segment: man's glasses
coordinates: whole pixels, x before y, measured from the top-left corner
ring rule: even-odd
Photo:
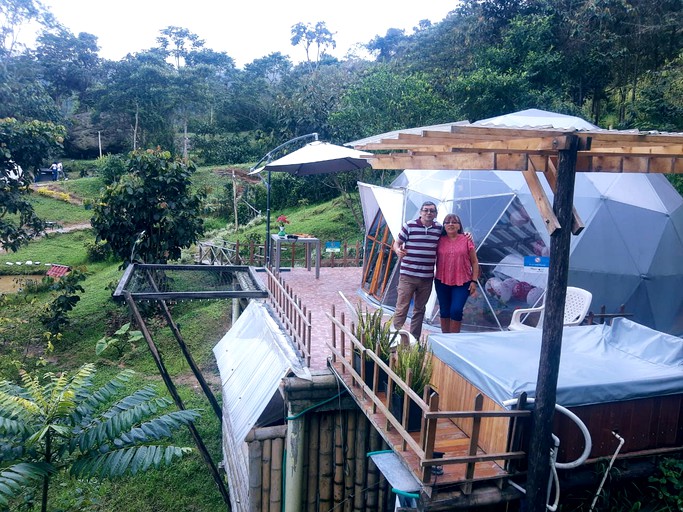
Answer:
[[[430,209],[424,208],[423,207],[422,212],[427,213],[432,213],[434,214],[438,211],[435,209]]]

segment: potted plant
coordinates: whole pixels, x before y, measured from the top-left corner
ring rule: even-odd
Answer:
[[[279,229],[278,236],[283,237],[287,236],[286,235],[285,228],[285,224],[289,224],[291,222],[287,219],[286,215],[281,215],[277,217],[277,223],[279,227]]]
[[[423,397],[425,389],[431,381],[433,368],[432,363],[432,352],[422,342],[406,346],[402,345],[397,348],[395,359],[394,371],[418,396]],[[404,390],[400,387],[395,385],[391,398],[390,409],[392,413],[399,421],[403,422],[404,398]],[[422,415],[421,409],[414,401],[410,399],[407,427],[408,432],[420,431]],[[410,382],[407,381],[410,372]]]
[[[358,319],[354,334],[364,347],[376,353],[378,357],[388,365],[393,347],[399,335],[392,327],[392,318],[383,322],[383,311],[379,309],[372,311],[357,305],[357,315]],[[363,362],[365,366],[365,383],[372,388],[375,362],[367,357]],[[353,367],[361,375],[361,355],[359,350],[353,350]],[[380,370],[379,381],[379,391],[385,390],[388,377],[384,371]]]

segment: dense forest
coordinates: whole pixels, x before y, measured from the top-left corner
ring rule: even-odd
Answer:
[[[100,144],[105,155],[158,146],[203,164],[253,162],[277,144],[303,134],[318,132],[321,138],[339,143],[391,130],[466,119],[471,121],[531,107],[578,115],[604,127],[673,131],[683,130],[683,0],[466,0],[454,3],[454,10],[440,23],[421,22],[411,34],[394,28],[364,44],[375,59],[336,59],[325,52],[336,44],[325,23],[293,25],[291,43],[304,49],[308,59],[296,65],[283,53],[269,54],[238,69],[229,54],[207,48],[199,35],[177,26],[160,31],[156,46],[113,62],[99,57],[97,37],[87,33],[72,34],[35,0],[0,0],[0,118],[46,122],[67,128],[62,149],[52,149],[37,166],[53,158],[90,158],[99,156]],[[34,49],[18,45],[16,35],[30,22],[42,25]]]

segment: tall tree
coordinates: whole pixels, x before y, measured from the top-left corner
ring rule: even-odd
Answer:
[[[317,68],[326,49],[331,48],[336,48],[336,43],[333,33],[329,31],[324,21],[318,21],[314,25],[300,22],[291,27],[291,44],[294,46],[302,45],[305,51],[307,63],[312,67]],[[311,53],[313,47],[315,50],[315,58],[312,58]]]
[[[33,55],[41,67],[43,81],[52,97],[65,115],[71,114],[77,107],[75,101],[96,81],[99,62],[98,54],[97,37],[87,33],[81,33],[76,37],[69,31],[63,28],[53,33],[45,33],[37,38],[38,45]]]
[[[199,36],[184,28],[173,26],[169,26],[161,31],[161,34],[156,40],[162,50],[168,53],[174,60],[176,69],[179,69],[184,64],[189,53],[203,48],[205,42]]]

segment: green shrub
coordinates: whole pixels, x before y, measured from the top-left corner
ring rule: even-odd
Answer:
[[[117,155],[107,155],[98,159],[96,163],[96,166],[98,173],[102,178],[104,184],[108,185],[117,182],[121,176],[127,172],[125,156]]]
[[[84,245],[87,254],[87,258],[89,262],[96,262],[105,261],[113,255],[110,245],[105,241],[86,241]]]

